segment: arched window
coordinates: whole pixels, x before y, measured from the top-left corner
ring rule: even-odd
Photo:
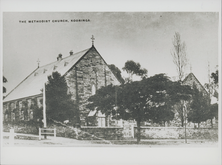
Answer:
[[[93,83],[91,90],[92,95],[95,95],[96,92],[96,88],[94,84]]]

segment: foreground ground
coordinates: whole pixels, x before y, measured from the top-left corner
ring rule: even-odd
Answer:
[[[10,143],[10,140],[7,138],[3,138],[2,145],[4,147],[9,147],[13,146],[15,147],[19,146],[26,147],[69,147],[77,146],[82,147],[88,147],[93,146],[91,147],[99,146],[104,147],[102,146],[109,147],[122,147],[120,146],[128,147],[126,146],[133,147],[217,147],[219,142],[215,142],[203,140],[194,140],[188,139],[186,144],[184,139],[177,139],[173,140],[167,139],[156,140],[158,139],[146,140],[141,140],[140,144],[136,144],[136,139],[126,140],[79,140],[61,137],[58,137],[54,138],[49,136],[45,140],[42,136],[42,140],[38,140],[38,138],[31,139],[33,140],[28,140],[27,138],[19,139],[14,139],[14,144]]]

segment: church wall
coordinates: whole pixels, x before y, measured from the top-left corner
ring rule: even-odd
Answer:
[[[96,90],[104,86],[111,84],[119,84],[118,80],[116,78],[110,70],[104,61],[101,57],[96,50],[92,49],[76,64],[76,67],[72,68],[65,76],[66,80],[69,87],[69,91],[72,95],[72,99],[76,102],[77,101],[76,92],[76,78],[77,80],[77,86],[79,102],[80,118],[83,123],[80,124],[82,125],[86,125],[85,120],[85,118],[88,114],[90,110],[85,108],[85,106],[87,103],[88,98],[92,95],[92,88],[96,88]],[[77,70],[77,74],[76,76],[76,72]]]
[[[79,107],[80,113],[80,117],[83,122],[84,123],[85,118],[88,114],[90,110],[85,108],[88,99],[95,91],[103,86],[109,85],[111,83],[115,85],[120,84],[114,75],[110,70],[105,62],[96,50],[96,49],[92,47],[87,54],[83,56],[81,60],[74,66],[64,75],[66,79],[68,87],[69,87],[68,92],[72,95],[72,99],[77,104],[77,93],[78,95]],[[37,99],[37,103],[38,107],[42,107],[41,102],[42,96],[38,94],[37,96],[33,96],[21,99],[11,101],[4,103],[3,109],[4,117],[3,121],[9,121],[11,122],[16,121],[20,121],[29,120],[33,119],[33,109],[31,109],[32,99]],[[7,109],[8,114],[5,114]]]
[[[3,112],[4,116],[3,117],[3,121],[10,122],[27,121],[32,120],[33,118],[33,110],[31,109],[31,105],[33,101],[34,98],[35,100],[36,98],[38,107],[41,107],[42,105],[40,101],[42,98],[42,96],[37,96],[39,97],[33,97],[22,99],[14,100],[3,104]],[[7,111],[8,113],[5,112]]]

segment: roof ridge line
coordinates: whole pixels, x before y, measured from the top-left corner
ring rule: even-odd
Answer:
[[[76,54],[79,53],[83,52],[90,49],[90,48],[83,50],[75,53],[75,54],[71,55],[68,56],[62,59],[62,60],[67,58]],[[59,61],[55,61],[50,63],[49,63],[38,68],[46,67],[44,66],[50,65]]]
[[[189,75],[193,75],[194,77],[200,85],[205,91],[209,96],[209,93],[208,92],[205,88],[200,82],[194,74],[193,72],[190,72],[187,76],[183,81],[183,82],[187,79]]]
[[[77,60],[73,66],[72,65],[70,69],[68,69],[62,76],[65,76],[73,67],[75,67],[78,63],[94,46],[91,47],[89,49],[85,49],[85,50],[79,52],[77,52],[80,53],[80,52],[86,51],[86,52]],[[77,53],[75,53],[76,55]],[[87,50],[87,51],[86,51]]]
[[[209,93],[208,92],[204,87],[199,81],[193,73],[191,72],[198,82],[207,93],[208,95]]]
[[[5,100],[10,93],[12,93],[12,91],[13,91],[23,82],[29,77],[37,70],[40,68],[37,68],[32,72],[24,79],[14,88],[7,94],[3,100]]]

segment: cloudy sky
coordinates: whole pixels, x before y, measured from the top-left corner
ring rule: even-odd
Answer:
[[[177,76],[176,68],[171,55],[171,51],[173,47],[172,40],[175,32],[179,32],[182,40],[186,43],[187,49],[187,55],[189,62],[185,73],[189,74],[192,65],[192,71],[202,84],[208,82],[208,61],[210,65],[210,71],[213,72],[218,64],[218,39],[219,13],[213,12],[18,12],[5,12],[3,15],[3,74],[8,79],[8,83],[4,84],[8,93],[37,67],[37,60],[40,59],[40,66],[56,61],[57,54],[62,53],[64,57],[68,56],[71,49],[74,53],[91,47],[92,43],[91,38],[93,34],[95,38],[95,47],[108,64],[114,64],[121,70],[127,60],[133,60],[148,70],[148,77],[160,73],[165,73],[171,77]],[[29,20],[50,20],[50,22],[44,23],[28,23]],[[89,19],[91,22],[71,22],[74,19]],[[69,22],[61,22],[53,23],[53,20],[68,20]],[[123,72],[123,76],[127,75]]]

